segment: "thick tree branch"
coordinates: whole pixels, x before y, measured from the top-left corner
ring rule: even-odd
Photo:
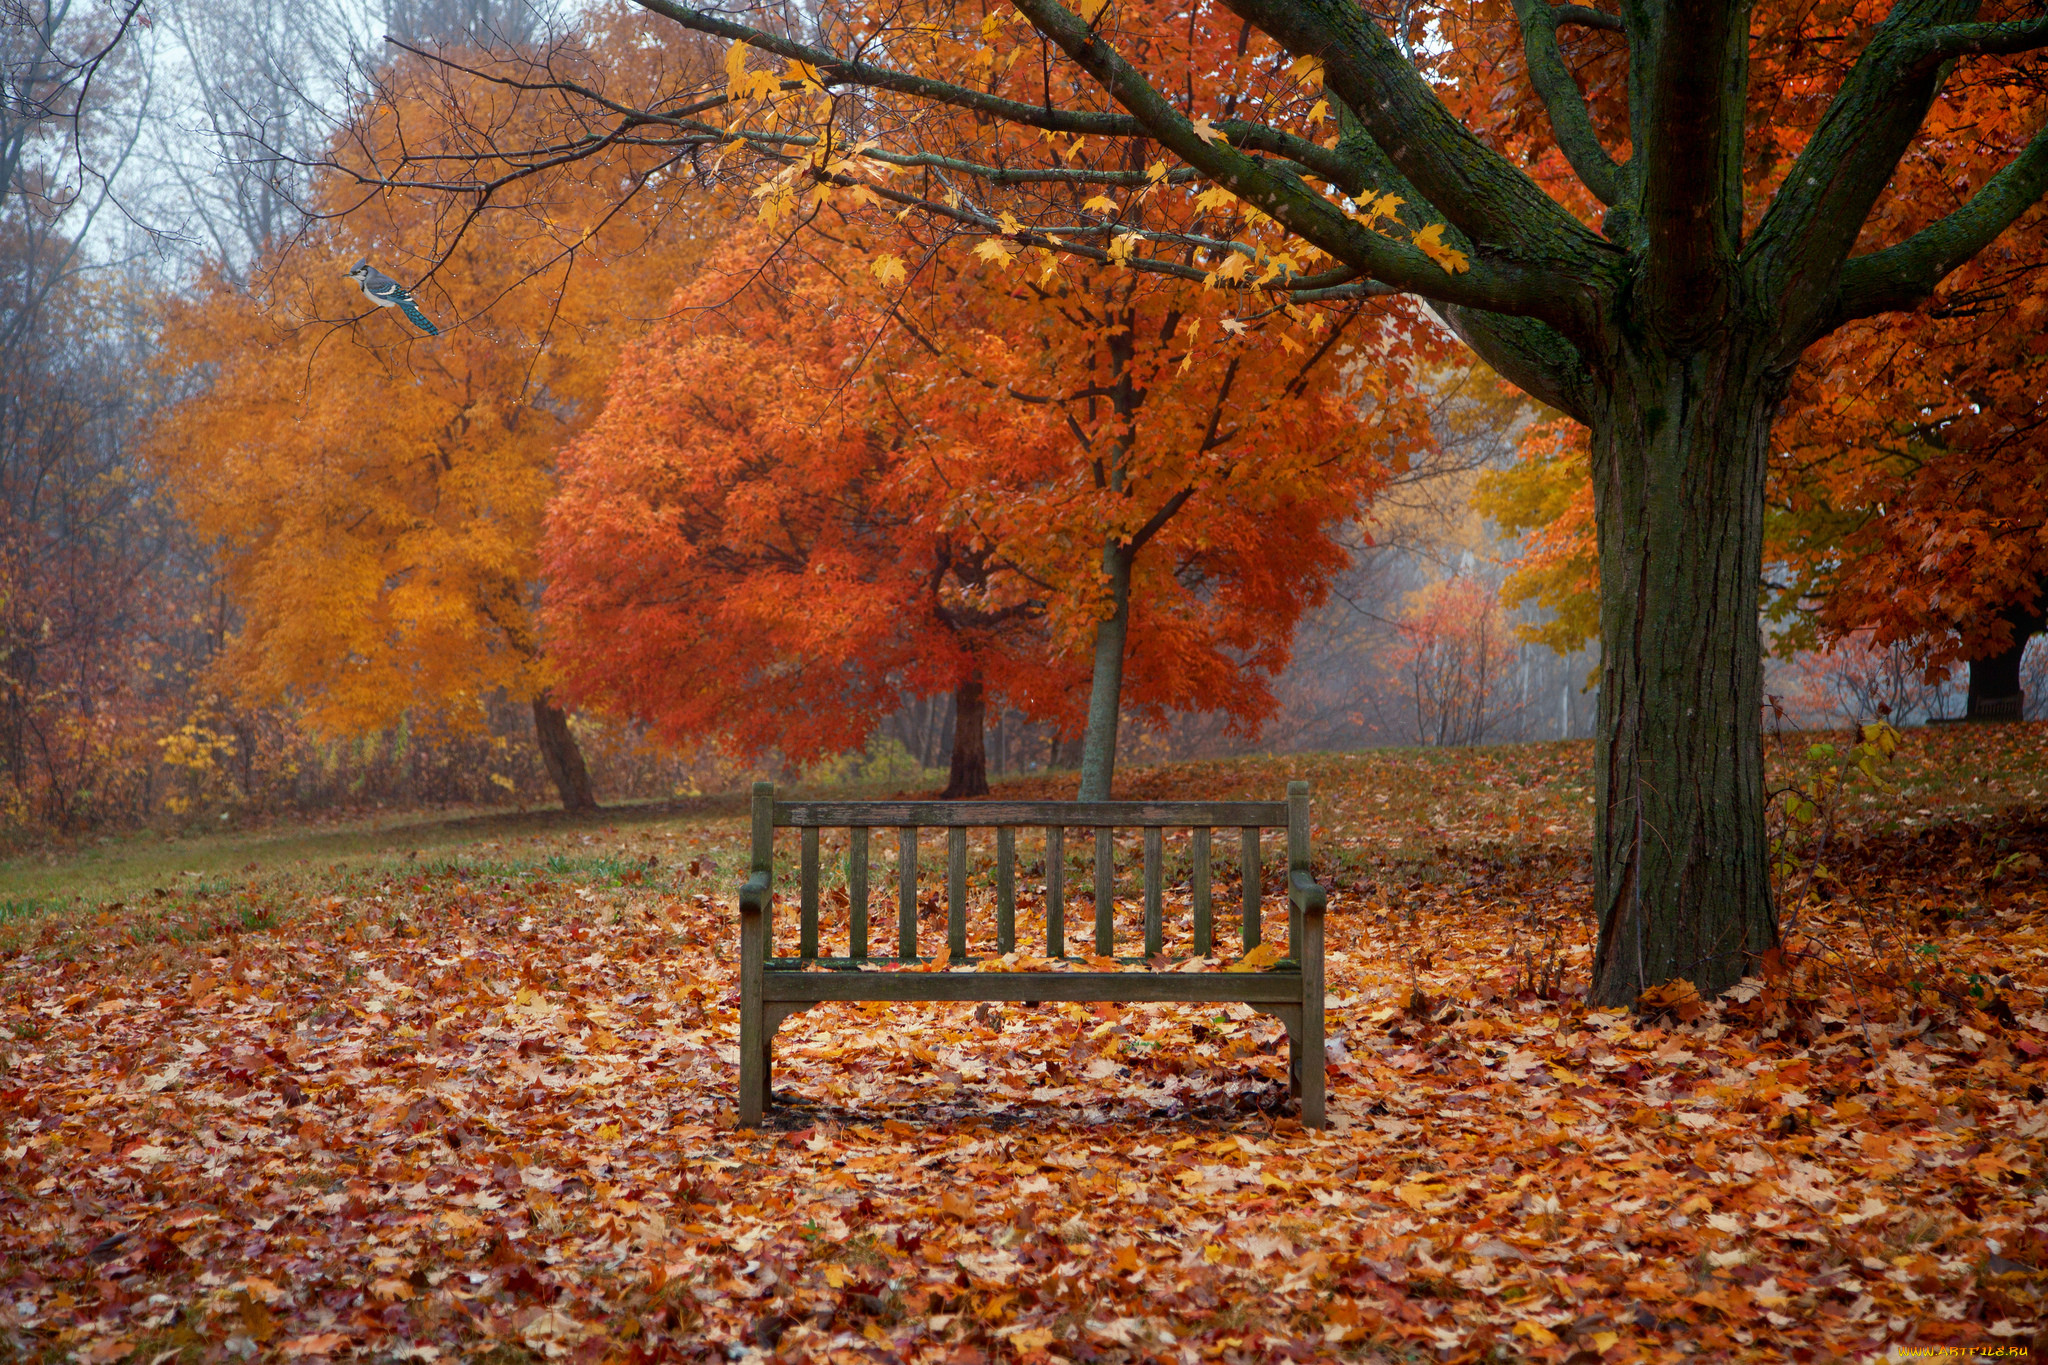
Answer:
[[[1601,203],[1611,206],[1622,198],[1621,170],[1600,142],[1581,90],[1566,65],[1556,35],[1564,10],[1543,0],[1514,0],[1532,85],[1543,102],[1559,146],[1575,173]]]
[[[1940,61],[1974,55],[2009,55],[2048,46],[2048,15],[2031,20],[2022,21],[1952,24],[1928,31],[1918,40],[1925,56]]]
[[[1557,26],[1578,26],[1615,32],[1627,32],[1627,26],[1624,17],[1587,6],[1575,4],[1562,4],[1552,7]]]
[[[1930,296],[1943,278],[1993,241],[2031,207],[2048,195],[2048,126],[2037,132],[2023,152],[1960,208],[1896,245],[1849,260],[1842,266],[1835,306],[1819,325],[1825,330],[1858,317],[1913,307]]]
[[[1543,263],[1555,284],[1556,270],[1596,271],[1603,259],[1598,239],[1509,161],[1491,149],[1447,109],[1427,81],[1366,10],[1351,0],[1225,0],[1227,6],[1292,51],[1314,55],[1324,62],[1326,84],[1359,114],[1377,145],[1436,210],[1480,247],[1482,254]]]
[[[1443,322],[1496,372],[1528,394],[1591,427],[1598,417],[1593,380],[1582,357],[1569,340],[1542,322],[1529,318],[1517,318],[1449,306],[1438,311]]]

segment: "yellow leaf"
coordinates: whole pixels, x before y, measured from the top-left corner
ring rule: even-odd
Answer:
[[[826,1266],[823,1273],[828,1287],[835,1289],[844,1287],[851,1279],[844,1267],[834,1264]]]
[[[1221,130],[1217,129],[1206,114],[1194,121],[1193,130],[1197,137],[1207,144],[1213,144],[1225,141],[1225,136]]]
[[[1108,254],[1113,262],[1126,265],[1141,240],[1136,233],[1118,233],[1113,236],[1108,247]]]
[[[1110,7],[1112,0],[1078,0],[1075,6],[1075,11],[1087,25],[1094,26]]]
[[[1226,189],[1212,185],[1196,198],[1195,207],[1197,211],[1224,210],[1236,203],[1236,196]]]
[[[1266,970],[1283,958],[1285,950],[1278,941],[1268,941],[1254,948],[1238,961],[1225,969],[1232,972],[1246,972]],[[1232,320],[1226,319],[1223,324],[1228,329]],[[1239,324],[1237,330],[1243,330],[1243,324]]]
[[[1404,198],[1390,192],[1380,195],[1371,205],[1369,211],[1372,218],[1393,217],[1400,206],[1406,202]]]
[[[1430,225],[1414,235],[1412,240],[1414,244],[1449,273],[1456,274],[1470,269],[1469,259],[1465,253],[1442,242],[1441,237],[1443,225],[1439,223]]]
[[[1325,80],[1324,62],[1319,58],[1305,55],[1297,58],[1290,66],[1290,74],[1304,84],[1319,85]]]
[[[415,1295],[411,1285],[404,1280],[395,1278],[381,1278],[374,1281],[371,1286],[371,1292],[374,1297],[386,1302],[409,1299]]]
[[[1002,238],[986,238],[976,245],[973,253],[981,259],[1000,266],[1008,266],[1019,249]]]
[[[1282,273],[1292,274],[1296,268],[1296,263],[1292,257],[1281,253],[1269,258],[1265,269],[1256,281],[1258,285],[1263,285]]]
[[[1248,258],[1239,254],[1233,253],[1226,256],[1224,260],[1205,277],[1205,285],[1211,287],[1218,281],[1240,281],[1248,274],[1251,263]]]
[[[1308,116],[1311,121],[1319,122],[1328,119],[1330,115],[1328,102],[1324,100],[1318,100],[1311,108]]]
[[[1163,160],[1155,160],[1147,165],[1146,173],[1148,180],[1156,184],[1166,179],[1168,172],[1167,163]]]
[[[1042,1351],[1048,1349],[1055,1339],[1052,1330],[1034,1326],[1005,1334],[1004,1338],[1018,1351]],[[882,1341],[893,1345],[885,1335]]]
[[[1114,215],[1119,211],[1119,207],[1114,200],[1104,193],[1099,193],[1084,202],[1083,208],[1108,215]]]
[[[1621,1341],[1617,1333],[1609,1332],[1600,1332],[1593,1334],[1591,1340],[1595,1350],[1603,1355]]]
[[[1524,1320],[1517,1323],[1513,1330],[1514,1334],[1527,1336],[1533,1344],[1541,1346],[1555,1345],[1558,1339],[1555,1334],[1532,1320]]]
[[[604,1142],[616,1142],[622,1135],[622,1128],[617,1122],[603,1124],[596,1130],[594,1135],[597,1140]]]
[[[879,256],[870,264],[869,269],[879,283],[885,286],[892,286],[902,284],[907,276],[906,265],[901,258],[893,254],[884,254]]]
[[[1406,1183],[1397,1187],[1394,1192],[1402,1202],[1418,1212],[1423,1210],[1425,1205],[1442,1197],[1447,1192],[1444,1186],[1416,1183]]]
[[[725,70],[729,79],[729,87],[736,90],[743,78],[745,71],[747,44],[736,40],[729,49],[725,59]]]

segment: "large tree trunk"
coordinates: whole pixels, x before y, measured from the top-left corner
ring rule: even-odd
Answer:
[[[2028,642],[2044,628],[2044,612],[2013,607],[2004,614],[2013,634],[2010,645],[1994,657],[1970,660],[1966,714],[1965,719],[1973,721],[2019,721],[2023,716],[2025,698],[2021,683],[2021,666]]]
[[[1118,735],[1122,681],[1130,611],[1131,570],[1134,553],[1126,546],[1110,543],[1103,551],[1103,567],[1110,589],[1112,610],[1108,618],[1099,623],[1094,644],[1093,665],[1086,727],[1083,738],[1078,799],[1086,802],[1110,800]]]
[[[948,784],[941,799],[960,799],[984,796],[989,793],[985,744],[986,698],[983,678],[978,673],[957,683],[954,693],[954,728]]]
[[[1624,352],[1613,360],[1612,390],[1593,430],[1593,451],[1602,594],[1595,884],[1600,931],[1590,999],[1602,1005],[1628,1005],[1650,984],[1685,977],[1710,997],[1757,969],[1762,953],[1778,944],[1764,818],[1759,601],[1767,439],[1782,385],[1736,343],[1682,356]]]
[[[532,705],[537,743],[549,776],[555,785],[564,809],[570,812],[586,812],[598,809],[580,749],[569,727],[567,713],[554,704],[549,694],[543,690],[533,698]]]

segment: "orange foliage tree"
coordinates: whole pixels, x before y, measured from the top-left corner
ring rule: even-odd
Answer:
[[[538,542],[557,449],[594,414],[619,347],[648,326],[646,300],[667,292],[660,280],[696,257],[692,214],[675,212],[675,191],[649,192],[607,212],[593,232],[558,226],[558,214],[580,197],[613,196],[621,179],[646,181],[658,158],[624,152],[571,175],[512,177],[416,292],[445,334],[425,339],[395,311],[371,310],[344,273],[361,257],[398,276],[447,230],[445,201],[378,198],[351,205],[331,183],[324,223],[262,261],[245,288],[213,274],[166,318],[163,364],[202,382],[156,429],[150,454],[191,524],[214,542],[239,623],[214,670],[223,688],[258,702],[293,698],[316,733],[339,736],[386,728],[407,715],[419,723],[475,724],[483,697],[496,689],[531,702],[540,751],[566,808],[595,805],[581,753],[551,690],[554,676],[538,629]],[[453,91],[440,67],[399,67],[392,86],[441,116],[434,135],[409,122],[407,138],[436,137],[452,151],[480,128],[514,119],[517,93],[481,76]],[[396,122],[371,127],[340,153],[367,167],[395,154]],[[598,35],[590,61],[635,50],[630,27]]]
[[[899,694],[952,687],[960,704],[952,794],[983,791],[978,714],[988,694],[1064,728],[1084,725],[1082,796],[1107,797],[1128,669],[1131,701],[1153,716],[1199,707],[1254,725],[1272,706],[1266,679],[1284,664],[1292,626],[1344,560],[1331,533],[1428,431],[1406,393],[1406,319],[1360,309],[1332,324],[1312,354],[1232,333],[1227,296],[1192,285],[1157,287],[1123,273],[948,257],[915,240],[844,222],[838,247],[797,265],[741,261],[739,297],[728,275],[706,275],[680,307],[725,306],[657,338],[619,373],[608,414],[577,450],[551,521],[552,614],[579,696],[655,720],[679,734],[715,733],[798,757],[858,743]],[[899,298],[904,256],[914,251],[936,277],[930,290]],[[1076,659],[1090,659],[1087,711],[1076,715]],[[1357,362],[1346,335],[1379,352],[1371,367]],[[1348,383],[1316,371],[1348,365]]]

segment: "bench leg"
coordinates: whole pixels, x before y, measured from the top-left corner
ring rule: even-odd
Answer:
[[[753,1127],[760,1125],[767,1100],[769,1072],[769,1041],[763,1018],[763,1005],[757,995],[743,991],[740,1033],[739,1122],[742,1126]]]
[[[1264,1006],[1264,1011],[1280,1021],[1287,1031],[1288,1045],[1288,1075],[1290,1096],[1301,1095],[1302,1059],[1301,1031],[1302,1027],[1302,1011],[1298,1005],[1283,1005]]]
[[[1323,964],[1323,915],[1318,907],[1314,913],[1304,914],[1302,923],[1301,960],[1303,964],[1303,1001],[1300,1012],[1299,1051],[1301,1070],[1299,1088],[1301,1122],[1306,1128],[1321,1129],[1326,1125],[1325,1096],[1327,1063],[1325,1039],[1325,1010]]]
[[[1315,1034],[1313,1038],[1305,1038],[1293,1048],[1296,1069],[1294,1091],[1300,1101],[1300,1119],[1305,1128],[1322,1129],[1326,1123],[1325,1107],[1326,1061],[1320,1036],[1322,1030],[1304,1027],[1303,1034]]]
[[[763,975],[767,947],[765,915],[743,896],[740,980],[739,1074],[738,1123],[752,1128],[760,1124],[768,1097],[768,1051],[772,1028],[767,1015]]]

